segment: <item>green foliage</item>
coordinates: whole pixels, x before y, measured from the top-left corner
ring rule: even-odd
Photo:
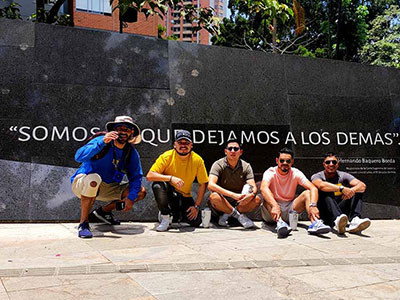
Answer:
[[[275,0],[230,0],[228,8],[232,11],[230,19],[224,18],[219,27],[219,32],[211,38],[212,44],[217,45],[236,47],[242,47],[256,50],[271,51],[276,49],[279,38],[276,39],[275,45],[273,41],[274,34],[276,38],[275,29],[273,26],[274,18],[278,24],[283,24],[289,21],[293,16],[293,11],[286,4],[282,4]]]
[[[20,5],[18,3],[14,3],[14,2],[7,6],[6,6],[3,8],[0,7],[0,18],[17,19],[22,20],[22,17],[20,13],[20,8],[19,10]],[[5,2],[5,0],[2,1]]]
[[[376,65],[400,68],[400,7],[396,5],[392,5],[388,9],[384,11],[383,15],[378,15],[371,23],[372,26],[367,35],[367,42],[361,52],[361,58],[362,62]]]
[[[166,36],[165,37],[167,29],[166,27],[165,27],[160,24],[158,24],[158,38],[162,39],[171,40],[178,40],[178,37],[176,35]]]

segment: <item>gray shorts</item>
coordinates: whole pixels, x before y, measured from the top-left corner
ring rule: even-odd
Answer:
[[[127,182],[115,183],[117,182],[110,183],[106,183],[101,181],[101,177],[97,174],[93,173],[94,174],[78,174],[75,178],[72,184],[72,190],[75,195],[80,199],[82,195],[88,197],[96,197],[96,200],[108,202],[109,201],[120,200],[123,193],[125,189],[129,188],[129,183]],[[95,181],[99,184],[95,187],[91,187],[90,184],[91,181]]]
[[[288,223],[289,221],[289,212],[292,211],[292,208],[294,201],[278,201],[277,199],[277,202],[281,210],[281,217],[284,221]],[[268,223],[273,223],[275,222],[270,215],[266,207],[262,206],[261,209],[261,214],[264,221]]]

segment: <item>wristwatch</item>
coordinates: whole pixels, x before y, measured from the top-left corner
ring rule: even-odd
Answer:
[[[195,209],[200,210],[200,206],[196,205],[194,205]]]
[[[344,189],[344,186],[339,186],[339,190],[341,193]]]
[[[317,204],[315,203],[310,203],[309,207],[317,207]]]

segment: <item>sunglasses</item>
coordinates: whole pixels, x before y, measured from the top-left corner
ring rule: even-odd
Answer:
[[[288,165],[289,164],[291,163],[291,159],[283,160],[285,159],[280,159],[279,162],[281,163],[285,163],[285,161]]]
[[[232,151],[236,152],[240,150],[240,148],[238,147],[228,147],[226,148],[228,151]]]
[[[327,166],[328,165],[332,163],[334,165],[336,165],[338,161],[336,160],[328,160],[324,162]]]

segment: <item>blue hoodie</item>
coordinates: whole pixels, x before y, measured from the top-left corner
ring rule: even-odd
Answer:
[[[101,158],[97,160],[91,160],[91,158],[100,152],[106,145],[103,140],[103,136],[99,136],[91,140],[85,145],[78,149],[75,155],[75,160],[82,164],[76,172],[71,178],[71,184],[77,175],[82,173],[87,174],[95,173],[99,174],[102,179],[105,183],[110,183],[115,182],[113,178],[115,171],[115,167],[113,163],[114,156],[114,152],[117,160],[121,160],[117,166],[125,171],[129,182],[129,193],[128,197],[132,202],[136,199],[141,188],[141,182],[143,175],[139,154],[136,149],[132,146],[129,162],[126,166],[123,161],[123,150],[111,145],[108,152]]]

